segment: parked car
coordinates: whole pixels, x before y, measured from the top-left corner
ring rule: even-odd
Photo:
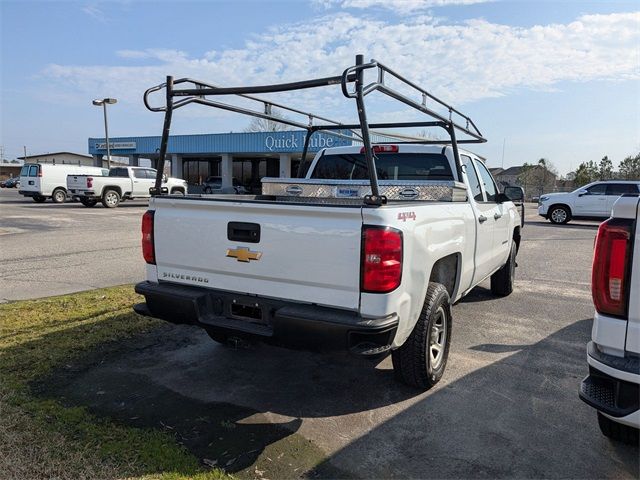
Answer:
[[[15,178],[10,178],[0,181],[0,188],[16,188],[20,186],[19,178],[17,177],[13,177]]]
[[[596,238],[592,272],[592,294],[596,312],[594,316],[592,339],[587,348],[587,359],[590,374],[582,381],[579,394],[581,399],[597,410],[598,422],[601,432],[609,438],[638,445],[640,424],[640,198],[636,195],[623,195],[614,204],[610,218],[600,225]]]
[[[79,199],[82,204],[87,207],[94,207],[99,200],[106,208],[116,208],[124,199],[147,198],[151,196],[150,189],[155,186],[156,170],[151,168],[141,167],[114,167],[107,171],[105,176],[89,175],[68,175],[67,180],[67,186],[71,194]],[[181,179],[168,177],[164,179],[162,187],[166,189],[172,195],[185,195],[187,191],[187,182]]]
[[[64,164],[39,164],[24,164],[21,170],[19,179],[20,185],[19,194],[32,198],[35,202],[40,203],[44,202],[47,198],[51,198],[54,203],[62,203],[66,201],[68,194],[66,180],[68,175],[75,174],[100,175],[108,170],[98,167],[84,166]]]
[[[594,182],[579,188],[569,193],[557,193],[545,194],[540,197],[538,211],[539,215],[556,224],[565,224],[574,218],[608,218],[614,203],[623,193],[640,193],[640,181],[619,181],[604,181]]]
[[[222,177],[218,176],[211,176],[206,179],[203,185],[204,187],[203,192],[206,194],[218,193],[216,194],[225,193],[247,194],[248,192],[246,188],[235,178],[232,179],[233,191],[227,192],[223,192],[222,183]]]
[[[359,146],[322,149],[316,156],[305,179],[264,178],[262,196],[201,197],[197,199],[160,196],[152,198],[142,224],[144,257],[147,263],[147,280],[136,285],[135,291],[145,296],[146,303],[135,306],[137,312],[177,323],[195,324],[205,329],[214,340],[222,342],[243,336],[297,348],[344,349],[366,358],[392,352],[394,370],[405,383],[427,389],[441,379],[447,362],[452,328],[451,306],[482,281],[490,277],[493,294],[507,296],[514,288],[515,269],[522,228],[520,214],[507,194],[522,198],[522,189],[510,186],[510,192],[500,193],[486,165],[473,153],[461,150],[461,178],[458,173],[452,145],[398,145],[374,146],[380,188],[390,201],[375,209],[362,203],[370,188],[364,154]]]

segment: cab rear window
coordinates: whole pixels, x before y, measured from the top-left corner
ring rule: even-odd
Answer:
[[[378,155],[375,162],[377,174],[380,180],[450,180],[454,179],[447,156],[440,154],[408,153],[383,153]],[[369,179],[364,154],[330,154],[321,156],[310,178],[319,179],[349,179],[354,180]]]

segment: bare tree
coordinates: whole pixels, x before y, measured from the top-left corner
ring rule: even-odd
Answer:
[[[256,117],[251,120],[250,124],[246,127],[244,131],[248,133],[255,132],[271,132],[288,131],[293,129],[290,125],[273,120]],[[282,115],[277,112],[273,111],[271,115],[277,118],[286,119],[286,117]]]

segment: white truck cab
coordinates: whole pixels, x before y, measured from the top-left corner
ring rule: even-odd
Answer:
[[[67,187],[71,195],[78,198],[85,207],[94,207],[99,200],[106,208],[115,208],[123,201],[128,199],[147,198],[151,197],[150,190],[154,186],[157,173],[155,169],[144,167],[133,167],[124,166],[120,167],[114,167],[107,171],[105,175],[68,175],[67,180]],[[186,180],[164,177],[162,187],[166,189],[168,193],[183,195],[187,194],[187,184]]]
[[[595,243],[592,273],[592,293],[595,306],[592,339],[587,348],[587,359],[590,374],[582,381],[579,394],[581,399],[597,410],[600,429],[605,436],[627,443],[638,444],[640,424],[640,207],[640,195],[628,194],[620,197],[613,206],[611,217],[600,225]]]
[[[568,193],[553,193],[542,195],[539,200],[538,214],[556,224],[565,224],[573,218],[608,218],[614,203],[623,194],[640,193],[640,181],[626,181],[613,180],[593,182]]]

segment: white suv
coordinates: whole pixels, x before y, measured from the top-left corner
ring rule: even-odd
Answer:
[[[569,193],[554,193],[542,195],[539,200],[538,214],[556,224],[564,224],[577,217],[596,218],[608,218],[614,203],[622,194],[638,194],[640,190],[640,181],[601,181],[591,183]]]

